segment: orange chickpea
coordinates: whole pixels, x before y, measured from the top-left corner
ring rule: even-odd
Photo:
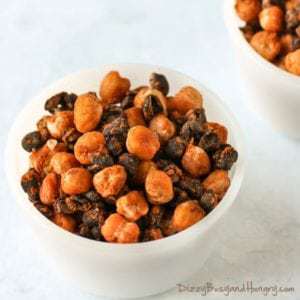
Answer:
[[[149,160],[150,161],[141,161],[138,166],[136,174],[134,180],[137,184],[144,184],[147,176],[149,172],[152,168],[156,169],[157,168],[155,163]]]
[[[260,12],[259,17],[259,21],[261,26],[264,30],[274,32],[278,32],[281,30],[283,22],[284,17],[283,12],[278,6],[272,6],[265,8]]]
[[[128,222],[124,217],[117,213],[113,213],[115,214],[111,214],[105,221],[104,224],[101,228],[101,232],[105,240],[109,242],[122,243],[133,243],[137,242],[140,234],[140,230],[137,224],[132,222]]]
[[[71,111],[56,111],[54,115],[49,117],[47,120],[47,128],[50,134],[53,138],[60,139],[69,129],[74,127],[74,113]]]
[[[74,195],[84,193],[90,190],[92,180],[91,175],[87,170],[83,168],[78,167],[76,168],[72,168],[70,169],[62,175],[61,180],[61,185],[63,192],[70,195]]]
[[[284,55],[288,54],[288,53],[293,51],[293,36],[290,34],[285,34],[280,37],[281,47],[281,54],[285,54]]]
[[[228,137],[228,133],[227,129],[223,125],[213,122],[208,122],[204,124],[204,129],[207,130],[211,131],[217,135],[219,140],[221,143],[222,144],[226,144],[227,142]]]
[[[76,100],[74,107],[74,121],[76,129],[81,133],[85,133],[89,131],[94,130],[97,126],[101,118],[103,111],[102,105],[94,93],[87,93],[79,96]]]
[[[281,43],[279,38],[276,33],[272,32],[264,31],[260,31],[255,34],[252,38],[250,43],[254,50],[260,54],[261,56],[270,61],[274,60],[279,53],[280,53],[281,47]]]
[[[145,121],[142,112],[141,108],[136,107],[132,107],[124,111],[125,114],[127,118],[128,124],[130,128],[135,126],[140,125],[145,126]]]
[[[228,172],[224,170],[216,170],[209,174],[209,175],[203,182],[202,184],[204,189],[209,190],[211,190],[218,195],[220,199],[222,198],[228,189],[230,185],[230,179],[228,175]]]
[[[287,71],[296,75],[300,75],[300,49],[297,50],[286,55],[285,59],[284,60],[284,64]]]
[[[196,200],[189,200],[187,201],[182,203],[178,205],[175,209],[172,219],[172,225],[174,229],[178,232],[186,229],[199,221],[204,218],[205,214],[204,210],[201,208]]]
[[[159,138],[161,143],[165,143],[166,142],[175,135],[176,131],[176,129],[174,123],[167,118],[164,114],[157,114],[150,122],[149,128],[158,135]]]
[[[141,217],[147,214],[149,210],[149,207],[142,193],[137,191],[132,191],[127,194],[119,198],[116,202],[117,211],[119,214],[124,216],[127,220],[132,221],[136,221]]]
[[[168,202],[171,201],[174,196],[173,186],[171,178],[164,172],[160,170],[152,169],[151,169],[148,174],[145,181],[145,188],[148,198],[149,202],[153,204],[163,204]]]
[[[74,154],[77,160],[82,164],[92,164],[91,160],[93,155],[105,153],[106,152],[105,139],[102,133],[101,133],[97,131],[92,131],[84,134],[80,137],[78,139],[75,144],[74,149]]]
[[[52,167],[54,172],[60,175],[67,171],[71,168],[76,167],[80,165],[73,154],[66,152],[57,152],[59,153],[55,153],[51,159],[51,161],[50,163]]]
[[[39,194],[40,196],[40,200],[43,204],[48,205],[52,205],[59,196],[59,181],[58,176],[54,173],[50,173],[46,175],[46,176],[43,180],[40,190]]]
[[[244,21],[247,22],[249,22],[256,19],[261,9],[261,5],[259,1],[260,0],[237,0],[235,8],[239,17]]]
[[[131,128],[128,133],[126,143],[127,150],[132,154],[136,155],[139,159],[144,160],[151,160],[159,149],[160,148],[160,144],[159,140],[157,136],[153,131],[146,127],[140,125]]]
[[[105,198],[116,195],[120,192],[124,185],[127,179],[127,174],[124,167],[120,165],[113,165],[113,166],[105,168],[99,172],[94,175],[93,179],[93,183],[96,190],[101,196]]]
[[[211,168],[211,165],[209,157],[205,151],[200,147],[189,144],[186,149],[181,161],[183,168],[188,172],[194,177],[202,176],[208,174]]]
[[[76,221],[75,220],[72,216],[61,213],[56,213],[53,218],[53,222],[60,227],[70,232],[75,232],[76,225]]]

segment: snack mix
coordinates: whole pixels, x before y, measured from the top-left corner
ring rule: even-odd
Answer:
[[[202,219],[216,207],[223,197],[230,185],[229,171],[238,158],[238,152],[227,143],[227,129],[220,124],[207,121],[200,92],[191,86],[185,86],[173,96],[169,96],[169,83],[164,75],[154,73],[150,76],[149,85],[131,89],[131,82],[116,71],[110,71],[104,78],[100,85],[99,98],[95,92],[88,92],[78,96],[72,93],[61,92],[46,101],[45,108],[50,114],[43,116],[37,123],[37,130],[26,134],[22,141],[23,148],[30,153],[30,169],[21,177],[21,185],[36,208],[45,216],[64,229],[90,239],[118,243],[133,243],[160,239],[184,230]]]
[[[241,29],[246,39],[255,50],[258,53],[267,60],[273,63],[284,70],[296,75],[300,75],[300,0],[237,0],[235,6],[238,16],[246,23]]]

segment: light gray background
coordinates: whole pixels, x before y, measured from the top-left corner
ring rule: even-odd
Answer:
[[[235,67],[231,46],[223,24],[221,0],[157,1],[95,1],[32,1],[11,0],[0,2],[0,85],[1,89],[0,134],[2,162],[7,132],[16,115],[27,101],[46,85],[70,72],[89,67],[96,67],[100,64],[119,62],[138,62],[158,64],[177,69],[194,77],[215,91],[228,103],[243,127],[248,145],[248,160],[247,173],[240,195],[223,224],[223,234],[215,237],[221,242],[198,275],[187,283],[193,285],[203,285],[209,281],[216,285],[236,285],[252,279],[254,286],[264,285],[293,286],[296,290],[294,294],[289,294],[286,298],[295,299],[300,297],[300,264],[299,260],[300,244],[300,205],[299,192],[300,144],[278,135],[249,110],[244,100],[238,73]],[[0,218],[0,299],[74,299],[99,299],[94,296],[79,291],[61,280],[58,275],[47,263],[47,258],[40,253],[31,231],[19,212],[6,184],[4,170],[0,168],[0,191],[1,195]],[[170,292],[154,297],[154,299],[199,299],[200,293],[180,293],[175,289]],[[215,299],[226,298],[219,293],[206,297]],[[250,295],[244,295],[241,299],[248,299]]]

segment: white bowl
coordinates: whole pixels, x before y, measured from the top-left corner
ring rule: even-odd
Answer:
[[[287,72],[269,62],[259,55],[248,43],[239,29],[244,24],[238,17],[234,7],[237,0],[226,0],[224,3],[224,13],[225,23],[233,43],[237,62],[247,90],[247,95],[251,107],[270,123],[273,128],[293,138],[300,138],[300,77]]]
[[[65,77],[45,89],[24,108],[17,118],[10,132],[6,152],[6,170],[12,192],[42,246],[60,273],[80,287],[92,293],[114,297],[139,297],[159,293],[174,287],[176,283],[183,282],[200,269],[207,258],[216,242],[215,233],[219,228],[218,223],[220,219],[232,204],[240,188],[244,173],[244,154],[242,133],[233,115],[218,97],[194,80],[180,73],[166,68],[148,65],[136,64],[119,64],[115,65],[102,66],[96,70],[85,70]],[[63,230],[41,215],[32,205],[20,187],[20,177],[28,168],[28,153],[22,150],[20,143],[24,134],[34,129],[36,121],[44,114],[43,107],[44,101],[52,95],[61,91],[73,92],[78,94],[90,91],[98,91],[99,83],[103,75],[110,70],[118,70],[123,75],[131,79],[132,86],[146,84],[150,73],[155,71],[166,75],[170,83],[172,94],[184,85],[193,85],[202,92],[207,113],[209,119],[225,124],[229,130],[231,143],[239,151],[239,159],[231,173],[232,183],[224,198],[215,210],[200,222],[180,233],[161,240],[135,244],[112,244],[86,239]]]

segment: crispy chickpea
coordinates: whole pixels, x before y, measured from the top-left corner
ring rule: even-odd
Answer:
[[[113,166],[105,168],[99,172],[94,175],[93,180],[93,184],[96,190],[102,197],[106,198],[112,196],[118,195],[119,191],[120,192],[124,185],[127,179],[127,174],[124,167],[120,165],[113,165]]]
[[[92,93],[86,93],[78,96],[75,102],[74,109],[74,121],[76,129],[81,133],[85,133],[89,131],[94,130],[97,126],[101,118],[103,110],[102,105],[97,98],[96,94]]]
[[[132,154],[136,155],[139,159],[144,160],[151,160],[159,149],[160,147],[160,143],[157,135],[153,131],[146,127],[138,125],[139,126],[132,127],[128,132],[126,143],[127,150]]]
[[[90,189],[92,180],[91,175],[87,170],[83,168],[78,167],[76,168],[72,168],[70,169],[66,172],[62,174],[61,181],[61,185],[63,192],[70,195],[74,195],[84,193],[88,191]]]
[[[225,144],[227,143],[228,133],[227,128],[222,125],[218,123],[212,122],[206,122],[203,127],[204,127],[205,130],[211,131],[217,135],[219,140],[221,144]]]
[[[252,38],[250,43],[254,50],[260,54],[261,56],[270,61],[274,60],[279,53],[280,53],[281,47],[281,43],[279,38],[276,33],[272,32],[264,31],[260,31],[255,34]]]
[[[188,200],[178,205],[175,209],[172,219],[172,227],[178,232],[186,229],[199,221],[204,218],[205,214],[204,210],[201,208],[196,200]]]
[[[74,127],[74,115],[73,111],[56,111],[54,115],[49,117],[47,120],[47,128],[50,134],[53,138],[60,139],[69,129]]]
[[[174,123],[167,118],[164,114],[157,114],[150,122],[149,128],[158,135],[159,138],[161,143],[165,143],[166,142],[175,135],[176,131],[176,129]]]
[[[54,173],[50,173],[46,175],[46,176],[43,180],[40,190],[39,194],[40,196],[40,200],[43,204],[48,205],[52,205],[59,196],[59,181],[58,176]]]
[[[75,232],[76,225],[76,221],[75,220],[72,216],[61,213],[56,213],[53,218],[53,222],[60,227],[70,232]]]
[[[84,134],[80,137],[78,139],[75,144],[74,149],[74,154],[77,160],[82,164],[91,164],[91,160],[93,155],[102,154],[106,152],[105,139],[102,133],[101,133],[97,131],[92,131]]]
[[[146,201],[142,193],[138,191],[132,191],[127,194],[119,198],[116,202],[117,212],[125,217],[127,220],[132,221],[136,221],[141,217],[147,214],[149,209],[148,203]]]
[[[59,152],[55,154],[54,154],[52,158],[50,163],[52,168],[54,172],[60,175],[67,171],[71,168],[76,167],[80,165],[73,154],[66,152]]]
[[[259,1],[260,0],[237,0],[235,8],[239,17],[244,21],[247,22],[249,22],[256,19],[261,9],[261,5]]]
[[[278,32],[281,30],[283,22],[283,11],[277,6],[270,6],[272,7],[265,8],[260,12],[259,17],[259,21],[261,26],[264,30],[274,32]]]
[[[171,201],[174,196],[173,186],[171,178],[164,172],[160,170],[152,169],[151,169],[148,174],[145,181],[145,188],[149,202],[153,204],[163,204],[168,202]]]
[[[280,37],[281,47],[281,54],[285,54],[284,55],[288,54],[288,53],[293,51],[293,36],[290,34],[285,34]]]
[[[135,126],[140,125],[145,126],[145,121],[142,112],[141,108],[136,107],[133,107],[126,109],[124,112],[127,118],[128,124],[130,128]]]
[[[202,176],[208,174],[211,168],[211,165],[209,157],[205,151],[200,147],[189,144],[186,149],[181,161],[183,168],[188,172],[194,177]]]
[[[130,81],[126,78],[121,77],[118,71],[112,71],[108,73],[107,73],[105,77],[103,79],[101,83],[100,90],[100,94],[101,98],[105,105],[109,105],[110,104],[119,102],[123,99],[130,88]]]
[[[168,108],[173,111],[174,110],[178,112],[178,113],[182,115],[186,114],[189,110],[198,108],[202,108],[203,104],[203,100],[202,96],[198,90],[193,87],[189,86],[185,86],[187,87],[184,87],[176,94],[172,100],[169,100],[168,104]]]
[[[300,75],[300,49],[297,50],[286,55],[285,59],[284,60],[284,64],[287,71],[296,75]]]
[[[136,174],[134,180],[137,184],[144,184],[147,176],[149,172],[152,168],[156,169],[157,168],[155,163],[153,161],[147,160],[149,161],[141,161],[138,166]]]
[[[101,232],[105,240],[109,242],[124,243],[133,243],[137,242],[140,234],[140,230],[137,224],[132,222],[128,222],[124,217],[117,213],[113,213],[115,214],[111,214],[105,221],[104,224],[101,228]]]
[[[211,190],[218,195],[220,199],[223,197],[230,185],[230,179],[228,175],[228,172],[224,170],[216,170],[209,174],[209,175],[203,182],[202,184],[204,189],[209,190]]]

